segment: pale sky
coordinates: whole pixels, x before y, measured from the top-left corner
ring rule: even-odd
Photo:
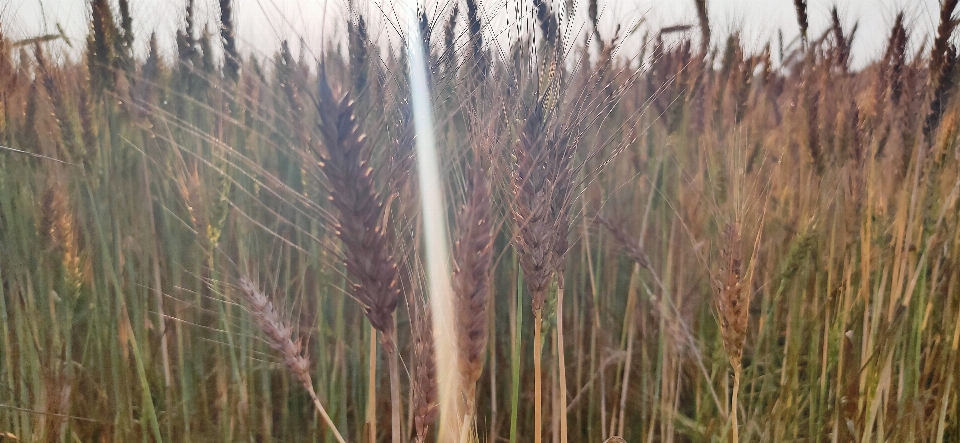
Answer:
[[[310,48],[319,48],[323,34],[335,33],[342,28],[346,0],[233,0],[241,51],[271,55],[279,46],[279,40],[288,39],[295,45],[302,38]],[[922,43],[931,41],[937,25],[939,9],[938,0],[808,0],[810,35],[818,35],[829,27],[831,6],[836,5],[847,30],[859,21],[859,28],[854,41],[853,64],[859,66],[880,56],[885,46],[885,41],[898,11],[905,11],[912,47],[917,48]],[[721,45],[730,31],[739,30],[748,49],[757,50],[769,41],[776,47],[776,32],[781,29],[787,43],[799,34],[793,0],[707,0],[713,33],[713,46]],[[24,38],[56,32],[56,25],[60,24],[75,48],[82,47],[87,31],[89,9],[88,0],[0,0],[0,24],[5,35],[14,39]],[[677,24],[697,24],[694,0],[598,0],[602,22],[611,27],[618,20],[628,27],[643,17],[644,23],[635,36],[637,42],[645,30]],[[176,28],[182,27],[186,0],[130,0],[138,49],[144,49],[151,31],[156,31],[161,43],[172,53]],[[513,16],[514,0],[478,0],[491,23],[484,31],[489,34],[499,33],[505,39],[506,15]],[[390,16],[393,22],[406,23],[402,5],[395,7],[393,3],[413,4],[416,0],[353,0],[364,9],[367,17]],[[196,0],[200,24],[207,22],[212,32],[216,32],[216,19],[219,9],[218,0]],[[448,11],[453,0],[429,0],[427,9],[432,15],[441,10]],[[585,17],[586,0],[572,1],[578,17]],[[393,26],[381,23],[382,36],[394,35]]]

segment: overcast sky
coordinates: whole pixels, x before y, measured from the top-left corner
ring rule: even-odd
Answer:
[[[324,35],[338,32],[342,27],[345,0],[233,0],[241,50],[262,54],[274,53],[280,40],[305,41],[309,47],[318,48]],[[808,0],[811,35],[817,35],[829,26],[831,7],[837,6],[846,29],[859,25],[854,44],[854,66],[860,66],[880,55],[897,12],[904,11],[911,34],[911,44],[915,49],[930,38],[937,26],[939,5],[937,0]],[[774,42],[779,29],[788,42],[799,34],[792,0],[707,0],[715,45],[719,45],[730,31],[739,30],[748,49],[758,49],[768,42]],[[88,0],[0,0],[0,20],[4,34],[16,39],[54,33],[58,23],[77,48],[86,36],[89,11]],[[609,25],[617,20],[628,26],[643,18],[645,26],[636,35],[638,41],[644,29],[656,29],[662,26],[696,23],[694,0],[598,0],[602,23]],[[168,51],[172,51],[175,31],[183,22],[185,0],[130,0],[138,48],[143,49],[150,33],[155,30]],[[404,8],[416,0],[355,0],[369,17],[391,16],[391,22],[405,23]],[[506,15],[513,15],[513,0],[478,0],[491,23],[485,32],[492,33],[508,28]],[[207,22],[214,31],[219,8],[217,0],[196,0],[200,23]],[[440,6],[456,0],[429,0],[428,9],[433,15],[449,9]],[[575,0],[578,17],[584,17],[587,0]],[[396,35],[391,24],[383,23],[381,37]]]

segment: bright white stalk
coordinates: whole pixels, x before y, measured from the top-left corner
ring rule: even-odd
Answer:
[[[426,57],[424,53],[416,15],[411,8],[408,12],[408,55],[414,124],[416,137],[417,163],[421,194],[423,227],[429,295],[431,305],[438,380],[439,422],[437,443],[453,443],[458,440],[461,415],[459,385],[459,374],[457,370],[457,345],[454,339],[456,335],[454,320],[453,295],[450,276],[445,208],[442,183],[434,133],[434,128],[426,72]]]

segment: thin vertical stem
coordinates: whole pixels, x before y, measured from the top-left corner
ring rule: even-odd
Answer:
[[[496,338],[496,305],[495,307],[496,297],[490,296],[490,304],[488,312],[489,317],[488,324],[490,325],[488,333],[489,334],[488,343],[491,343],[488,347],[488,363],[490,382],[490,404],[491,406],[489,418],[490,425],[488,439],[488,443],[494,443],[498,440],[497,423],[497,415],[498,410],[497,405],[497,371],[496,346],[497,342]]]
[[[389,367],[391,388],[392,439],[392,443],[401,443],[402,437],[401,422],[402,416],[400,394],[400,386],[397,349],[396,341],[397,335],[395,327],[385,334],[386,339],[384,344],[384,348]]]
[[[738,414],[738,394],[740,389],[741,371],[741,365],[738,364],[734,369],[734,384],[731,403],[730,416],[732,421],[733,443],[739,443]]]
[[[564,350],[563,321],[563,302],[564,280],[562,274],[558,274],[558,281],[557,306],[557,342],[559,381],[559,400],[560,404],[559,409],[560,443],[567,443],[567,389]]]
[[[542,379],[541,366],[542,338],[541,333],[542,309],[538,309],[534,311],[535,318],[534,329],[534,378],[535,382],[534,387],[534,443],[542,443]]]
[[[366,409],[366,418],[368,438],[370,443],[376,442],[376,384],[377,373],[376,369],[377,363],[377,342],[376,338],[377,332],[375,328],[371,325],[370,331],[369,371],[368,374],[368,399]]]
[[[332,420],[319,400],[312,383],[302,383],[308,392],[314,404],[316,409],[320,414],[323,420],[327,425],[337,441],[340,443],[345,443],[345,441],[336,427]]]
[[[517,443],[517,437],[520,375],[520,360],[522,341],[521,342],[522,320],[522,295],[523,278],[522,271],[519,270],[519,266],[515,263],[514,268],[518,269],[518,274],[516,290],[517,294],[516,303],[512,310],[516,319],[513,333],[512,374],[511,423],[509,441],[511,443]]]

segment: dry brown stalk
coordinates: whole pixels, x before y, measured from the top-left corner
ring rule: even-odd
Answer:
[[[330,428],[338,442],[345,443],[343,438],[325,410],[314,389],[309,370],[310,364],[308,359],[299,339],[295,341],[293,337],[293,328],[286,325],[274,307],[272,302],[246,277],[240,277],[239,286],[251,313],[258,326],[267,336],[267,341],[272,348],[280,352],[284,358],[284,362],[294,376],[308,392],[318,412],[324,421]]]
[[[458,337],[459,367],[463,392],[467,403],[466,415],[473,415],[476,384],[482,372],[487,339],[488,302],[490,295],[490,277],[493,255],[493,241],[491,215],[491,195],[490,184],[483,166],[478,162],[474,162],[468,191],[469,195],[458,216],[459,238],[455,245],[455,265],[452,282],[455,295],[456,324]]]

